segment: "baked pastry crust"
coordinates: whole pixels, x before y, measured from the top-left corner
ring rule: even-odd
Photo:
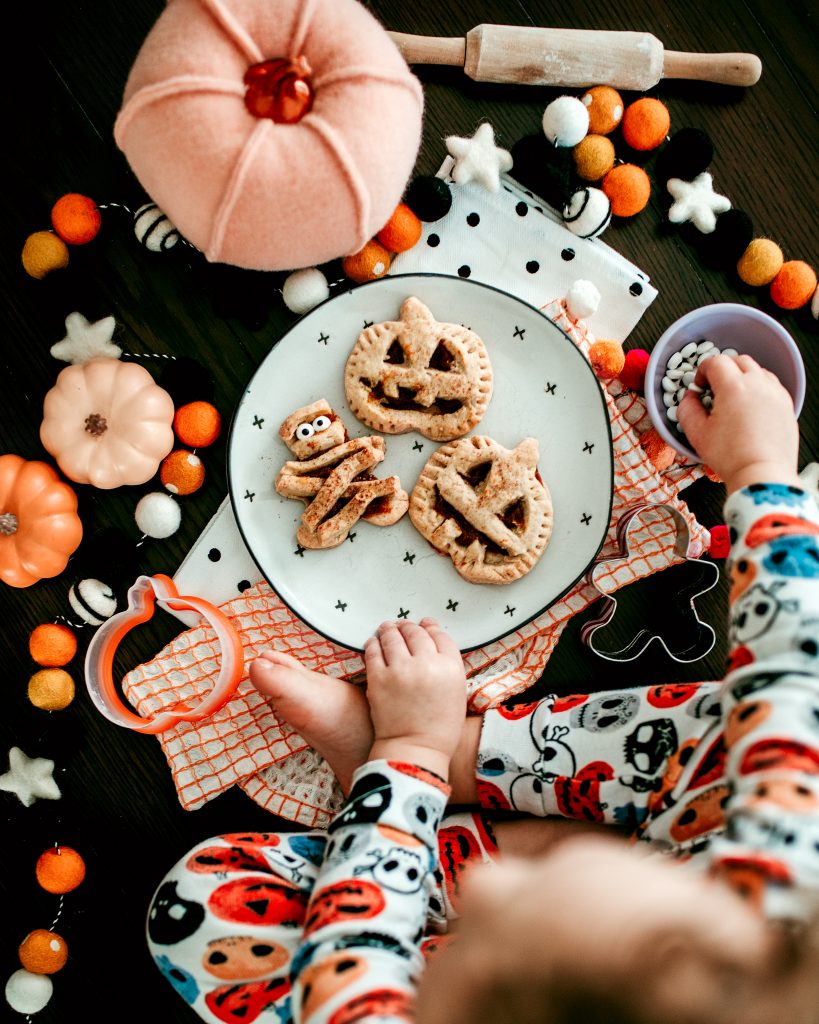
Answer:
[[[536,438],[525,438],[511,451],[489,437],[475,435],[440,446],[425,465],[410,496],[409,516],[416,529],[441,553],[450,557],[457,572],[471,583],[509,584],[530,571],[545,551],[552,534],[553,512],[550,493],[537,472],[539,450]]]
[[[345,396],[354,415],[369,427],[387,434],[399,434],[415,430],[432,440],[444,441],[463,436],[477,425],[485,413],[492,395],[493,377],[487,350],[481,338],[463,325],[437,322],[428,308],[417,297],[409,297],[402,303],[398,320],[371,325],[360,334],[347,360],[344,378]]]

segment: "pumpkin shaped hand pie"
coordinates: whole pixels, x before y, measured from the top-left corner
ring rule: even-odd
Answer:
[[[281,425],[279,435],[299,460],[285,463],[275,481],[275,490],[283,496],[302,499],[307,503],[297,535],[298,542],[305,548],[329,548],[342,544],[359,518],[378,526],[392,525],[406,512],[409,500],[396,475],[381,480],[373,477],[370,470],[385,458],[384,438],[374,436],[349,440],[343,422],[324,399],[291,413]]]
[[[551,497],[537,470],[539,452],[537,439],[525,438],[511,451],[487,436],[470,436],[442,446],[433,454],[422,471],[410,497],[409,516],[414,525],[436,550],[450,557],[457,572],[471,583],[505,584],[513,582],[530,571],[545,551],[551,537],[553,521]]]
[[[487,351],[481,338],[463,325],[437,322],[428,308],[417,297],[409,297],[402,304],[398,320],[371,325],[360,334],[347,360],[344,381],[346,397],[355,416],[371,428],[390,435],[416,430],[431,440],[446,441],[465,435],[479,423],[485,413],[492,395],[493,375]]]

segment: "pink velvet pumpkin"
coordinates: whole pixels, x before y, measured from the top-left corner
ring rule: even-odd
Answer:
[[[287,270],[319,264],[358,251],[389,219],[411,175],[419,146],[423,108],[423,91],[383,27],[357,0],[171,0],[145,40],[131,70],[115,127],[115,138],[144,189],[180,230],[210,260],[258,270]],[[294,124],[252,114],[246,104],[248,68],[278,59],[308,68],[311,104]]]
[[[69,366],[61,371],[55,384],[45,397],[40,439],[47,451],[55,457],[63,473],[71,480],[103,489],[145,483],[156,473],[160,463],[173,447],[174,401],[143,366],[110,358],[95,358],[83,364]]]

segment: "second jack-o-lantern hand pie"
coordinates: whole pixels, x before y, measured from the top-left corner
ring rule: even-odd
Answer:
[[[471,583],[505,584],[513,582],[530,571],[547,548],[552,533],[553,517],[551,497],[538,472],[539,447],[536,438],[524,438],[512,451],[486,436],[470,436],[442,446],[433,454],[422,471],[410,497],[409,516],[414,525],[436,550],[450,557],[457,572]]]
[[[446,441],[465,435],[480,422],[490,402],[493,383],[492,371],[486,348],[481,338],[463,325],[437,322],[428,308],[417,297],[409,297],[402,304],[398,320],[373,324],[360,334],[347,360],[344,381],[346,397],[354,415],[370,428],[389,434],[399,434],[415,430],[432,440]]]
[[[408,496],[395,475],[381,480],[374,477],[370,470],[384,459],[385,443],[383,438],[372,436],[350,440],[343,422],[325,399],[296,410],[283,421],[278,434],[298,459],[284,464],[275,481],[275,490],[283,496],[302,499],[306,504],[296,539],[305,548],[329,548],[342,544],[359,518],[378,526],[388,526],[398,521],[408,509]]]

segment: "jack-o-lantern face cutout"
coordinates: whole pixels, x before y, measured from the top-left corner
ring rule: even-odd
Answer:
[[[461,437],[476,426],[483,416],[491,398],[493,382],[491,366],[483,341],[470,329],[457,324],[436,322],[428,308],[414,296],[402,303],[398,320],[374,324],[360,334],[347,360],[344,382],[347,399],[354,415],[369,427],[391,435],[416,430],[432,440],[443,441]]]
[[[553,520],[551,498],[537,471],[539,448],[535,438],[524,438],[514,450],[506,449],[488,436],[472,436],[440,447],[426,464],[410,497],[409,515],[414,525],[436,550],[450,557],[457,572],[469,582],[500,584],[510,583],[528,573],[545,551],[551,537]]]
[[[290,959],[290,953],[287,948],[271,940],[250,936],[229,936],[208,942],[202,962],[204,969],[210,974],[220,979],[237,981],[269,976],[286,966]]]

